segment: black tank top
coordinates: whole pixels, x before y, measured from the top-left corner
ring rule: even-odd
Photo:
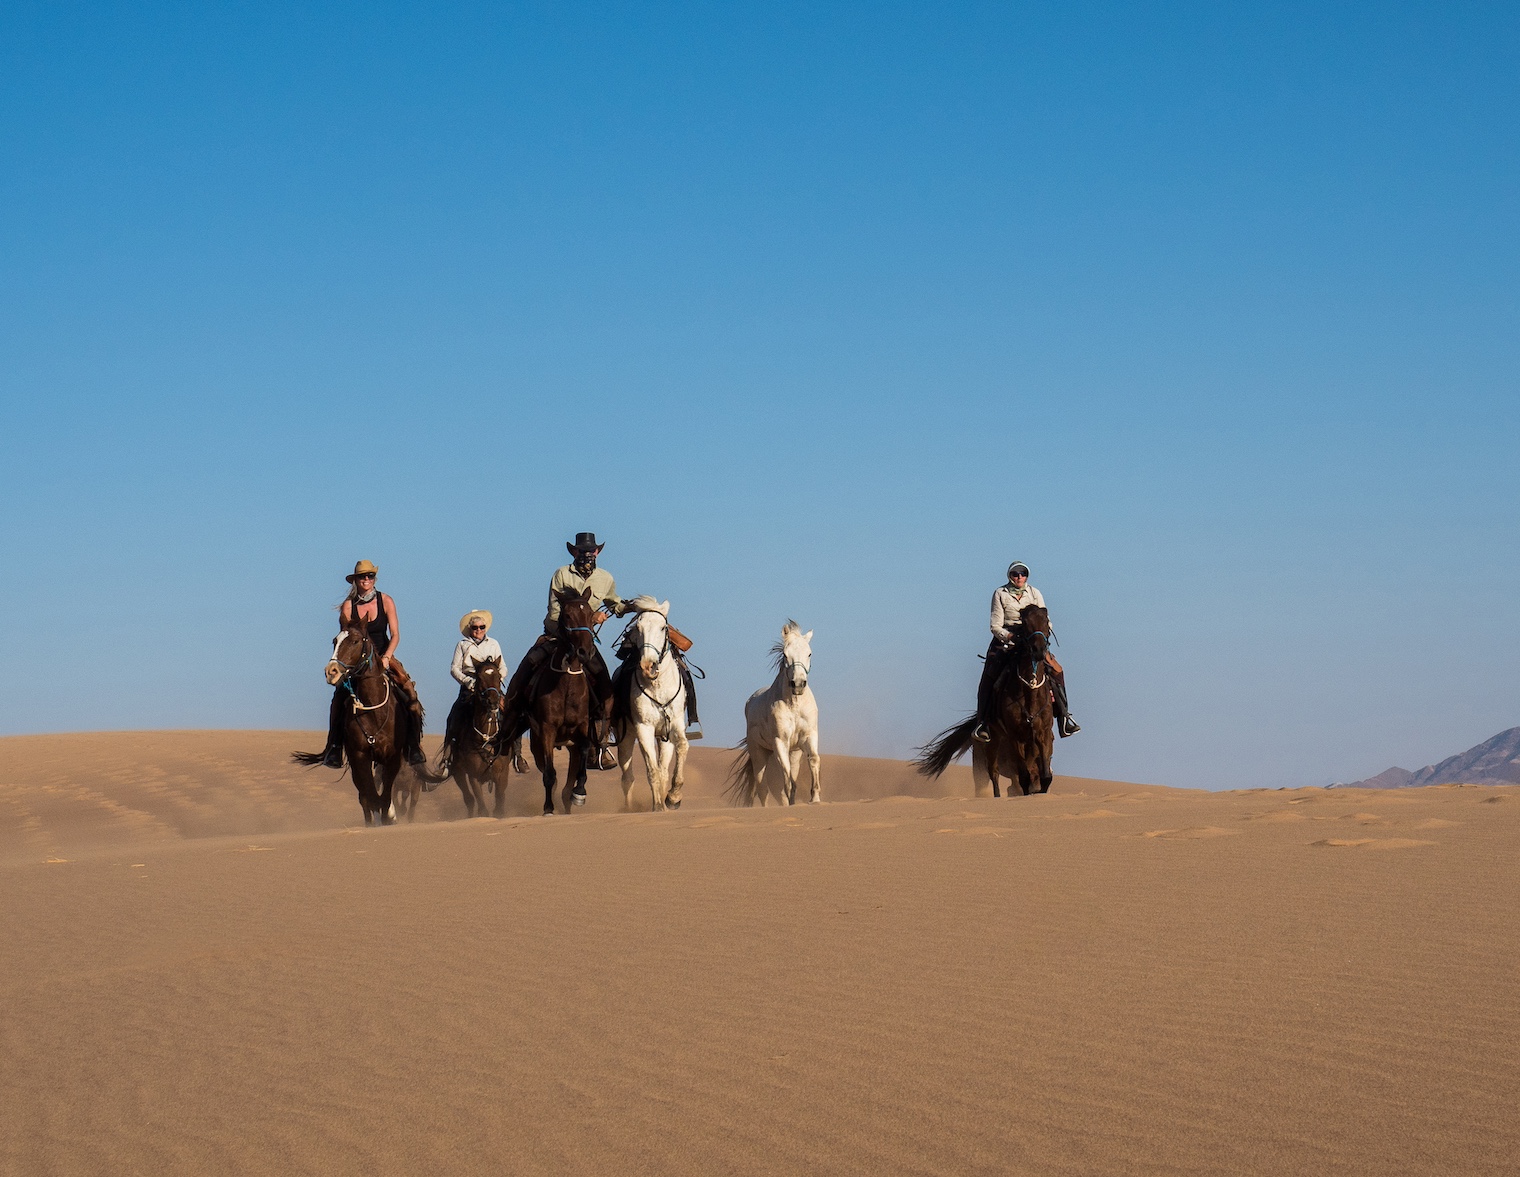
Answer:
[[[391,638],[384,594],[377,591],[373,602],[378,607],[375,618],[365,623],[367,634],[371,640],[376,656],[383,656],[390,648]],[[360,603],[356,597],[351,599],[351,606],[356,617]]]

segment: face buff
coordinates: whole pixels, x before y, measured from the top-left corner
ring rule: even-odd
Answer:
[[[371,588],[367,594],[355,594],[354,599],[357,602],[363,604],[374,600],[378,593],[378,588]]]

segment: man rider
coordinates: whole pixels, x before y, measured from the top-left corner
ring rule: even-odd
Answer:
[[[599,544],[594,533],[577,533],[574,543],[566,542],[573,562],[556,570],[551,579],[543,633],[527,653],[508,683],[503,704],[504,711],[510,716],[526,703],[522,696],[551,653],[561,609],[558,593],[567,589],[577,593],[589,590],[594,624],[600,625],[611,616],[623,617],[631,607],[618,596],[613,575],[596,565],[605,544]],[[587,679],[591,693],[596,745],[604,750],[610,734],[613,693],[611,676],[599,650],[593,648]],[[684,660],[677,659],[687,686],[688,738],[701,738],[693,684]],[[616,758],[598,753],[593,762],[597,768],[613,767]],[[575,785],[577,795],[584,795],[583,785]]]
[[[340,632],[347,629],[356,614],[371,640],[372,648],[411,713],[404,753],[412,765],[426,764],[421,745],[423,729],[423,711],[415,685],[395,655],[399,642],[399,621],[394,599],[376,588],[377,565],[362,559],[345,579],[353,587],[339,607]],[[342,704],[347,693],[340,683],[335,690],[330,709],[329,734],[323,762],[326,767],[342,769],[344,757]]]
[[[494,657],[506,664],[498,642],[487,635],[494,617],[488,610],[473,610],[460,620],[461,639],[456,645],[451,664],[450,674],[460,685],[459,693],[451,708],[447,721],[443,748],[439,755],[437,772],[446,772],[461,728],[470,712],[472,700],[476,689],[476,664]]]
[[[561,606],[557,593],[567,589],[579,593],[589,589],[594,624],[599,625],[611,616],[622,616],[628,608],[617,595],[614,577],[604,569],[597,568],[597,557],[606,544],[598,544],[594,533],[578,533],[574,542],[565,544],[573,562],[557,569],[551,579],[543,633],[525,655],[508,684],[503,703],[503,710],[510,716],[527,702],[522,697],[540,669],[549,659],[558,629]],[[599,651],[594,647],[587,668],[587,682],[591,692],[595,742],[599,745],[605,743],[612,703],[611,675]],[[576,785],[577,792],[583,793],[583,786]]]
[[[988,648],[977,696],[977,726],[973,737],[984,742],[989,738],[988,727],[993,717],[993,689],[1007,662],[1006,656],[1021,625],[1020,611],[1031,604],[1046,608],[1041,591],[1028,583],[1029,569],[1024,563],[1016,561],[1007,568],[1007,583],[994,592],[991,605],[990,626],[993,636]],[[1069,712],[1063,669],[1047,649],[1045,661],[1051,672],[1053,706],[1059,735],[1064,738],[1078,733],[1081,729]]]

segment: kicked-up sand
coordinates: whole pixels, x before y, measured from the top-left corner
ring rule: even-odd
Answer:
[[[964,767],[930,785],[898,763],[824,756],[824,805],[735,810],[720,801],[729,752],[697,748],[682,810],[623,815],[616,773],[592,774],[587,811],[543,819],[537,779],[512,779],[508,819],[469,819],[451,782],[422,798],[415,824],[366,830],[349,780],[287,764],[289,750],[320,746],[315,733],[191,732],[19,737],[0,740],[0,1169],[5,1174],[869,1173],[986,1174],[1517,1174],[1520,1163],[1520,788],[1201,792],[1058,777],[1048,797],[975,799]]]

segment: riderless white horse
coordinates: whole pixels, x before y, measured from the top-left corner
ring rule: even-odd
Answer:
[[[806,755],[811,781],[811,803],[821,802],[819,737],[817,704],[808,682],[811,659],[811,630],[804,634],[795,621],[788,621],[781,633],[781,639],[772,649],[778,670],[773,684],[754,693],[745,704],[746,735],[730,774],[729,795],[742,805],[765,804],[769,793],[774,792],[779,804],[794,804],[802,759]]]
[[[619,764],[626,808],[631,811],[634,780],[633,760],[635,747],[642,753],[655,811],[680,808],[685,766],[689,743],[686,733],[686,692],[670,641],[668,619],[670,601],[656,603],[651,597],[641,596],[627,602],[629,609],[638,613],[621,642],[638,650],[631,677],[628,717],[620,719],[617,732]]]

